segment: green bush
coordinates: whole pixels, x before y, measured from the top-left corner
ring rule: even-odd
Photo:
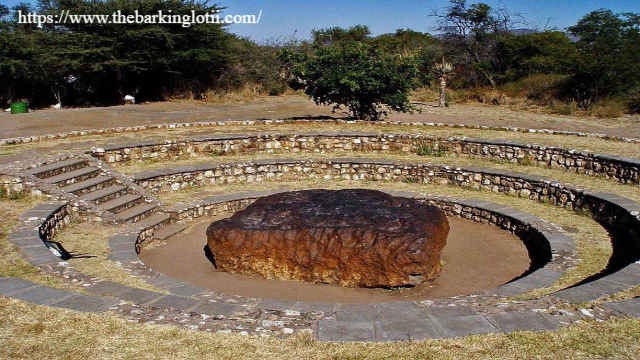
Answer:
[[[0,188],[0,199],[17,200],[18,200],[24,197],[24,193],[22,192],[13,192],[9,193],[5,188],[1,187]]]
[[[402,58],[396,55],[386,53],[371,45],[359,42],[349,42],[326,46],[316,45],[312,56],[293,54],[289,51],[281,52],[282,62],[294,62],[291,69],[292,79],[290,84],[293,89],[302,89],[318,104],[333,105],[334,111],[346,107],[353,118],[376,121],[386,116],[389,110],[399,112],[410,112],[415,109],[409,102],[409,93],[416,88],[416,80],[417,70],[412,58]]]
[[[423,156],[442,157],[446,155],[446,149],[442,148],[436,144],[432,144],[425,142],[422,143],[418,145],[417,146],[416,151],[416,155]]]

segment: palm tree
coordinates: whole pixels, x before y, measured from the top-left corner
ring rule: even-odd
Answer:
[[[447,80],[454,75],[454,68],[452,64],[448,62],[443,58],[442,62],[435,63],[431,71],[433,75],[435,75],[438,80],[439,84],[439,107],[445,107],[446,105],[445,96]]]

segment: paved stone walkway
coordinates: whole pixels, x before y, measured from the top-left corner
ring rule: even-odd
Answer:
[[[360,319],[340,320],[320,320],[317,324],[317,339],[321,341],[402,341],[461,337],[471,335],[493,333],[507,333],[520,330],[529,330],[538,331],[555,330],[562,326],[551,315],[530,311],[482,315],[475,313],[471,308],[464,306],[436,307],[426,309],[414,308],[407,308],[406,318],[390,320],[378,319],[367,319],[367,310],[360,310]],[[77,311],[99,313],[118,310],[120,302],[110,297],[91,295],[44,286],[17,278],[0,277],[0,295],[36,304]],[[195,306],[195,300],[181,299],[171,295],[166,295],[154,300],[148,292],[139,289],[127,295],[132,301],[150,303],[150,307],[171,307],[191,309],[195,313],[204,313],[208,310]],[[640,298],[610,302],[602,306],[615,311],[616,316],[640,317]],[[119,292],[113,283],[106,283],[101,287],[106,293]],[[262,320],[262,326],[284,327],[278,321]],[[165,316],[156,314],[155,318],[161,321]],[[208,306],[216,307],[216,312],[221,309],[212,303]]]

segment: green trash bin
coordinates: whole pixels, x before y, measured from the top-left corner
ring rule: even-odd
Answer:
[[[28,111],[28,107],[26,102],[20,102],[16,103],[12,103],[10,106],[11,112],[11,114],[16,114],[27,113]]]

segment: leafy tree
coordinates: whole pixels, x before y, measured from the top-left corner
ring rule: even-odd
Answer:
[[[500,67],[497,51],[499,40],[519,23],[520,16],[509,12],[503,8],[493,8],[482,2],[468,5],[466,0],[451,0],[451,5],[445,9],[444,13],[436,11],[431,15],[439,19],[437,30],[443,33],[445,42],[454,50],[456,63],[463,64],[477,72],[494,87],[497,85],[497,73]]]
[[[584,16],[576,25],[569,28],[572,33],[579,37],[577,44],[578,54],[570,69],[573,74],[569,87],[581,104],[585,108],[592,102],[608,96],[618,95],[640,86],[640,30],[640,14],[634,13],[615,14],[609,10],[600,9],[592,12]]]
[[[577,54],[577,47],[565,33],[558,31],[545,31],[538,33],[516,35],[508,34],[501,38],[498,43],[498,55],[504,71],[504,81],[513,81],[538,74],[566,74]]]
[[[441,41],[428,33],[423,33],[407,29],[398,29],[395,33],[379,35],[372,40],[372,43],[379,47],[383,51],[404,56],[408,56],[415,55],[424,49],[429,48],[441,48]]]
[[[369,27],[364,25],[356,25],[346,29],[338,27],[327,28],[327,29],[312,30],[312,39],[314,44],[319,45],[331,45],[348,42],[364,42],[370,40],[371,31]]]
[[[403,58],[383,52],[371,45],[360,42],[347,42],[340,45],[324,46],[316,46],[314,56],[296,55],[286,51],[281,54],[284,61],[291,61],[295,63],[291,69],[293,79],[290,84],[295,89],[302,89],[318,104],[333,105],[334,111],[346,107],[355,119],[378,120],[387,115],[388,111],[409,112],[414,108],[410,105],[408,94],[415,86],[416,67],[411,58]]]
[[[43,29],[17,24],[15,20],[5,22],[0,29],[0,39],[10,39],[21,47],[17,49],[13,46],[0,48],[0,79],[9,79],[0,83],[0,91],[5,97],[22,96],[31,98],[37,103],[51,103],[51,98],[66,97],[65,104],[107,104],[122,103],[124,95],[134,93],[142,100],[157,100],[168,94],[191,92],[196,96],[215,86],[232,61],[229,49],[233,36],[227,33],[225,27],[219,24],[194,24],[186,28],[179,24],[110,24],[84,23],[57,25],[46,25]],[[73,14],[110,14],[119,10],[125,15],[133,14],[136,9],[141,14],[155,15],[160,10],[176,15],[205,14],[222,9],[204,0],[40,0],[38,9],[40,13],[58,13],[64,9]]]

